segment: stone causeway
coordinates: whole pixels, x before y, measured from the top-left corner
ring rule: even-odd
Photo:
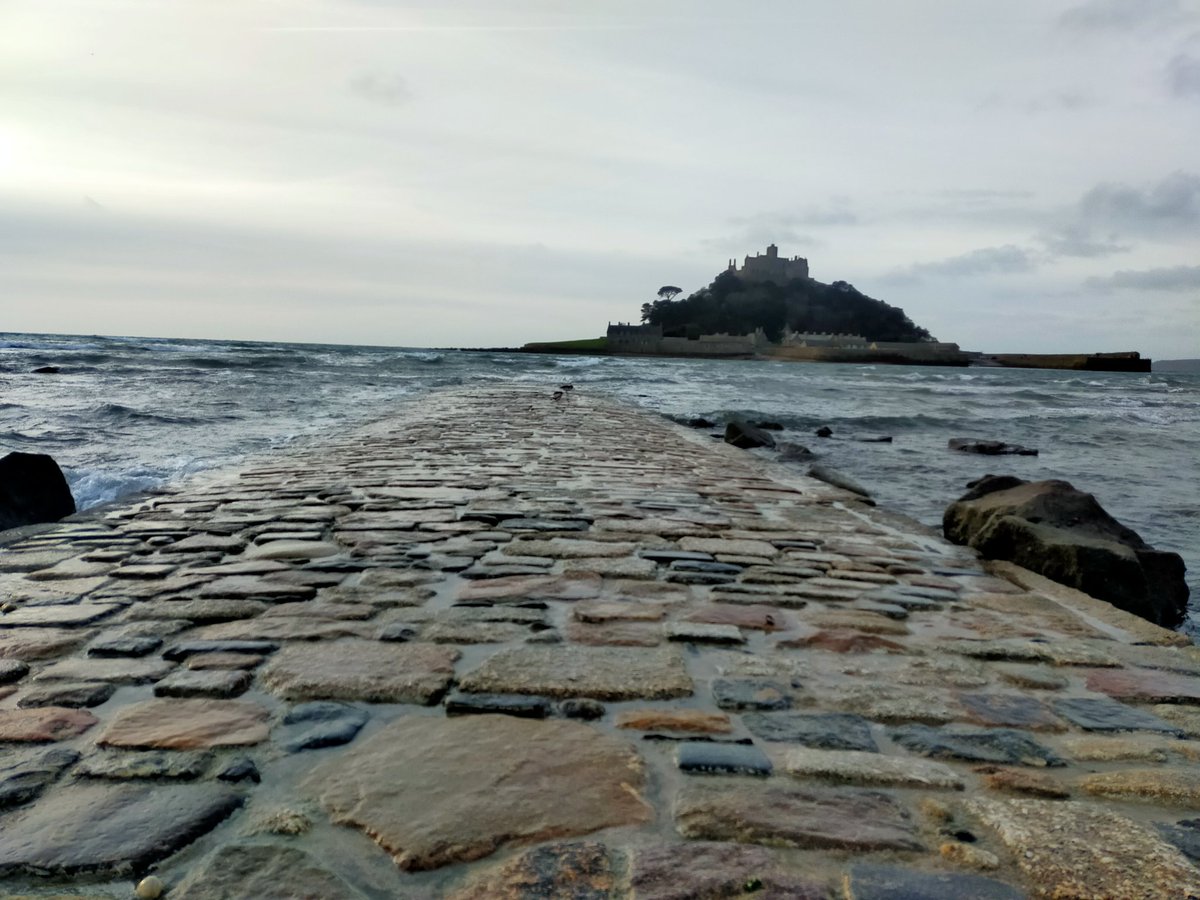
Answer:
[[[581,387],[555,402],[547,388],[462,387],[399,403],[393,418],[318,440],[115,507],[35,530],[0,549],[0,897],[83,898],[635,898],[1200,898],[1200,650],[1183,638],[1008,564],[986,564],[923,526],[833,487]]]

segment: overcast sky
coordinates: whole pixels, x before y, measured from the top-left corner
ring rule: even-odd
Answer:
[[[497,345],[602,334],[608,321],[632,320],[663,283],[696,291],[736,257],[778,244],[782,254],[807,256],[815,279],[843,280],[904,310],[942,339],[989,351],[1139,350],[1157,358],[1200,356],[1200,0],[750,0],[740,3],[699,0],[444,0],[425,6],[370,0],[0,0],[0,329],[434,346]]]

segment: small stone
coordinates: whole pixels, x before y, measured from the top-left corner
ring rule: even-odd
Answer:
[[[561,646],[528,646],[501,650],[460,679],[460,690],[476,693],[509,693],[532,694],[556,698],[579,696],[608,701],[639,699],[671,699],[692,694],[692,682],[685,669],[682,656],[676,648],[636,650],[622,647]]]
[[[965,802],[968,810],[996,833],[1040,895],[1048,897],[1146,897],[1165,898],[1185,897],[1195,892],[1198,882],[1198,871],[1171,845],[1163,841],[1154,829],[1092,803],[1027,799],[996,799],[977,797]]]
[[[974,766],[973,771],[982,775],[983,784],[991,790],[1052,799],[1064,799],[1070,797],[1070,791],[1056,780],[1047,774],[1021,769],[1006,768],[993,765]]]
[[[203,669],[199,670],[183,669],[174,672],[154,685],[154,695],[160,697],[202,697],[225,698],[239,696],[249,688],[252,678],[249,672],[231,669]]]
[[[0,685],[6,685],[18,681],[28,673],[30,667],[25,663],[16,659],[6,659],[0,658]]]
[[[135,893],[139,900],[156,900],[163,895],[166,889],[165,883],[159,877],[151,875],[144,878],[138,883],[135,889]]]
[[[790,687],[782,682],[766,679],[733,679],[719,678],[712,681],[712,692],[714,700],[720,709],[736,711],[749,710],[779,710],[791,708],[792,698]]]
[[[449,718],[402,717],[314,770],[300,789],[318,797],[336,823],[360,828],[375,840],[405,871],[420,871],[481,858],[513,842],[526,843],[585,834],[609,827],[645,823],[654,815],[639,793],[644,783],[641,762],[629,745],[586,725],[553,720],[537,721],[506,716],[468,716]]]
[[[820,778],[843,783],[870,785],[882,785],[963,790],[963,780],[952,770],[943,765],[925,760],[888,756],[877,753],[847,750],[825,750],[805,748],[788,750],[785,760],[785,768],[791,775]]]
[[[1180,730],[1170,723],[1146,711],[1130,707],[1117,701],[1104,698],[1065,698],[1054,701],[1053,708],[1056,713],[1084,730],[1103,732],[1130,731],[1149,731],[1180,736]]]
[[[604,705],[597,701],[585,698],[572,698],[560,702],[557,707],[559,714],[565,718],[586,721],[593,721],[598,720],[604,716],[606,711]]]
[[[616,728],[646,731],[664,731],[694,734],[729,734],[732,730],[729,716],[723,713],[710,713],[697,710],[677,709],[640,709],[621,712],[616,718]]]
[[[86,711],[62,707],[49,706],[31,709],[0,709],[0,742],[52,742],[71,738],[83,733],[99,721],[97,717]]]
[[[143,657],[157,650],[163,642],[162,638],[155,635],[127,635],[123,634],[110,637],[102,637],[93,642],[88,648],[87,652],[89,656],[102,658]]]
[[[266,740],[269,734],[269,712],[257,703],[239,700],[180,699],[153,699],[130,705],[119,710],[96,742],[101,746],[135,749],[173,749],[178,750],[253,745]]]
[[[456,692],[445,698],[444,705],[447,716],[474,714],[504,714],[523,718],[544,719],[551,713],[551,703],[544,698],[517,694],[475,694]]]
[[[1038,766],[1063,766],[1066,762],[1022,732],[1008,729],[970,730],[955,728],[933,728],[922,725],[909,725],[893,729],[891,733],[892,739],[908,750],[928,757],[984,762]]]
[[[106,702],[116,690],[116,685],[109,683],[65,683],[33,688],[20,697],[17,704],[19,708],[32,708],[54,706],[76,708],[89,708],[98,706]]]
[[[852,866],[845,882],[846,900],[937,900],[943,898],[968,898],[972,900],[1024,900],[1026,893],[1000,881],[975,875],[938,872],[926,872],[902,867],[859,863]]]
[[[676,753],[678,769],[689,774],[739,774],[765,777],[770,775],[773,769],[772,763],[760,749],[751,745],[694,741],[685,741],[678,744]]]
[[[256,784],[261,782],[261,776],[257,767],[253,761],[245,756],[233,760],[215,776],[218,780],[234,783],[248,780]]]
[[[748,713],[743,716],[743,722],[751,733],[766,741],[794,743],[817,749],[877,752],[878,748],[872,735],[869,721],[860,716],[846,713],[818,713],[776,712],[772,713]]]
[[[981,725],[1019,727],[1034,730],[1057,731],[1065,730],[1065,724],[1039,700],[1019,694],[977,693],[961,692],[956,698],[966,711],[971,721]]]
[[[679,794],[675,806],[676,828],[682,836],[693,839],[743,841],[803,849],[880,850],[923,850],[908,815],[892,797],[883,793],[846,788],[834,789],[784,785],[773,779],[765,782],[720,781],[689,782]]]
[[[940,855],[945,859],[964,867],[983,870],[991,870],[999,867],[1000,861],[998,856],[973,844],[955,841],[943,843],[939,849]]]
[[[1079,785],[1085,792],[1095,795],[1121,799],[1128,798],[1151,800],[1161,804],[1189,807],[1200,807],[1200,773],[1193,770],[1182,770],[1159,768],[1145,768],[1114,771],[1087,775],[1080,779]]]

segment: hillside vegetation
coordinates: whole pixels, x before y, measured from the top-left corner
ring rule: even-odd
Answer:
[[[843,280],[825,284],[809,279],[796,279],[781,285],[770,282],[746,282],[730,270],[717,276],[709,286],[679,300],[663,298],[642,306],[643,323],[662,326],[666,335],[713,333],[746,334],[761,326],[770,341],[779,342],[785,328],[804,333],[847,333],[878,341],[923,342],[936,340],[927,330],[914,324],[901,309],[865,295]]]

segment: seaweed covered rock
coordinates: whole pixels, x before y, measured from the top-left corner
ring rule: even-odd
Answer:
[[[61,469],[50,455],[12,452],[0,459],[0,530],[33,524],[54,522],[74,513],[76,509],[74,500]]]
[[[1008,560],[1162,626],[1175,627],[1183,620],[1189,594],[1183,561],[1179,554],[1153,549],[1138,534],[1109,515],[1091,494],[1078,491],[1065,480],[1027,482],[1012,476],[988,476],[968,484],[969,492],[945,509],[943,531],[952,542],[972,546],[988,559]]]
[[[774,438],[760,427],[738,420],[733,420],[726,425],[724,438],[725,442],[742,449],[750,449],[758,447],[774,448],[775,444]]]

